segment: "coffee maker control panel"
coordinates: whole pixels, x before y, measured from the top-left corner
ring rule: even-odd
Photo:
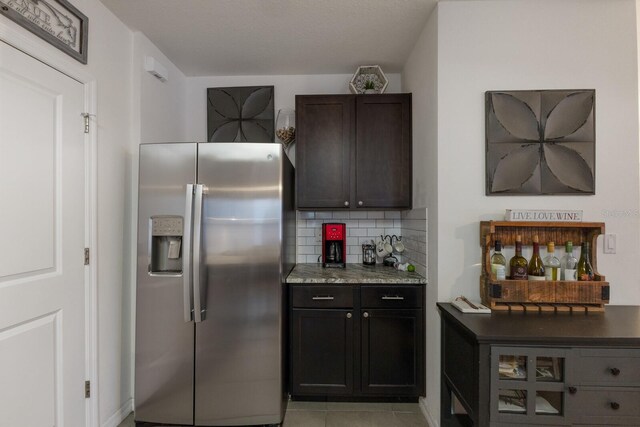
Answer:
[[[326,227],[326,239],[329,240],[340,240],[344,239],[344,232],[343,234],[344,229],[342,226],[338,226],[330,225]]]

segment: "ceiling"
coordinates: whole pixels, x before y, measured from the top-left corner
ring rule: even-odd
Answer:
[[[358,65],[380,65],[385,72],[400,72],[428,18],[438,0],[100,0],[131,29],[144,33],[186,76],[235,75],[325,74],[353,73]]]

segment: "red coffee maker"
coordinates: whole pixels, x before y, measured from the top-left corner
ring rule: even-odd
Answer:
[[[343,223],[324,223],[322,226],[322,263],[323,267],[331,267],[346,268],[346,225]]]

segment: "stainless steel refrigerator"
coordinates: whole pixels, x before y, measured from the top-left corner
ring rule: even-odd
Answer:
[[[136,318],[135,388],[135,419],[138,425],[180,425],[217,426],[277,424],[282,422],[286,403],[285,377],[286,297],[284,279],[295,263],[295,213],[293,205],[293,167],[279,144],[247,143],[168,143],[140,145]]]

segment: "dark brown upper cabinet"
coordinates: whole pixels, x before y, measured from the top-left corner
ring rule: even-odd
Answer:
[[[297,209],[410,209],[412,199],[412,143],[411,94],[382,94],[374,95],[296,95],[296,169]]]

